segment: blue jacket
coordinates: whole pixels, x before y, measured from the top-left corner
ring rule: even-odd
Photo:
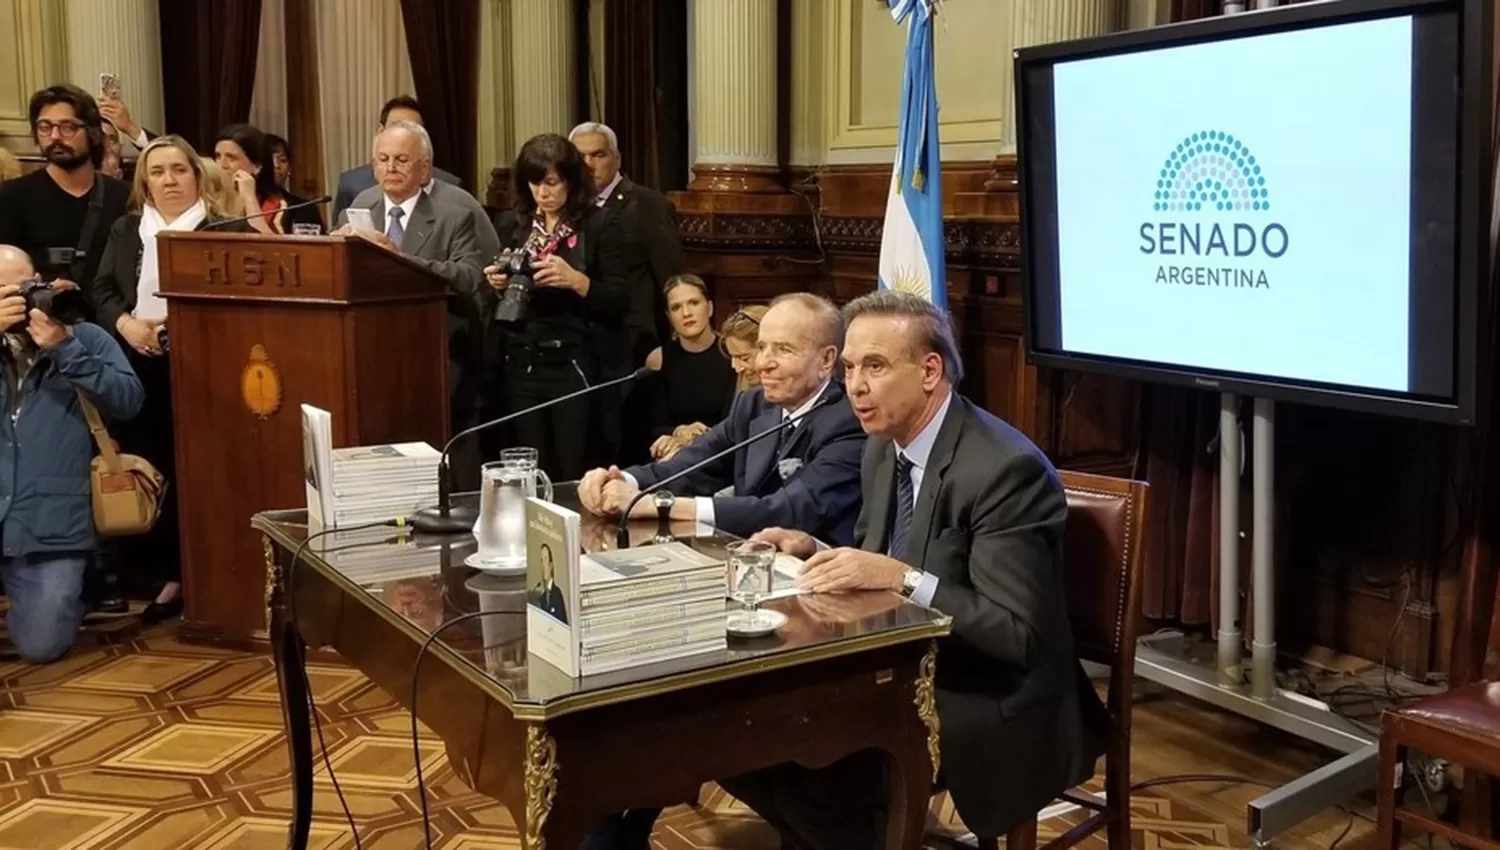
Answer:
[[[729,533],[743,537],[772,526],[800,530],[834,546],[851,545],[854,541],[854,525],[861,506],[860,467],[866,436],[850,406],[841,383],[831,381],[824,393],[834,399],[794,426],[791,437],[778,456],[778,436],[769,436],[667,487],[678,495],[710,496],[732,485],[733,495],[714,499],[715,526]],[[727,418],[667,460],[626,469],[643,489],[782,421],[783,409],[765,400],[761,387],[738,393]]]
[[[53,349],[41,351],[22,381],[20,406],[12,412],[12,386],[15,364],[6,348],[0,356],[0,464],[0,549],[7,558],[41,552],[86,551],[95,546],[89,471],[95,447],[75,391],[84,391],[107,421],[133,418],[145,400],[142,386],[118,344],[107,331],[86,322],[74,326],[71,336]]]

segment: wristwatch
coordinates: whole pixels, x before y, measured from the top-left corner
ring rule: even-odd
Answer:
[[[676,498],[674,494],[669,491],[662,490],[656,491],[653,495],[653,502],[657,510],[659,518],[665,520],[670,519],[670,513]]]
[[[906,598],[911,598],[918,587],[924,575],[923,571],[912,568],[907,568],[904,573],[902,579],[901,595]]]

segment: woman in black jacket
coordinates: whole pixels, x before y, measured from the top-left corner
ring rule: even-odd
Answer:
[[[484,270],[493,292],[482,294],[487,322],[486,406],[500,413],[511,413],[585,388],[599,381],[600,349],[592,340],[601,330],[619,329],[630,307],[630,245],[610,211],[596,207],[590,175],[573,143],[554,133],[532,137],[522,148],[513,169],[515,209],[498,214],[495,224],[504,250],[517,258],[524,271],[513,276],[499,262]],[[537,449],[542,468],[556,480],[578,479],[587,469],[592,416],[606,400],[596,396],[558,405],[514,422],[514,443]]]
[[[175,464],[169,372],[166,304],[157,294],[159,283],[158,233],[199,230],[229,217],[209,192],[197,152],[182,138],[168,134],[152,140],[137,159],[131,199],[132,211],[114,221],[91,291],[99,324],[117,335],[145,390],[145,403],[138,415],[118,431],[121,450],[147,458],[170,481],[158,521],[149,534],[120,540],[123,557],[158,570],[164,583],[157,597],[143,613],[142,619],[151,624],[182,612],[180,559],[175,487],[171,486]],[[232,232],[250,232],[245,222],[232,222],[216,229]]]

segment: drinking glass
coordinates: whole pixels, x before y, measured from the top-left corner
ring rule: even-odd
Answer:
[[[769,597],[773,590],[776,547],[767,541],[737,541],[728,546],[728,575],[730,596],[741,604],[746,610],[745,617],[752,622],[767,618],[759,608],[761,601]]]
[[[322,229],[319,225],[312,223],[293,223],[292,228],[293,235],[304,236],[317,236],[322,234]]]

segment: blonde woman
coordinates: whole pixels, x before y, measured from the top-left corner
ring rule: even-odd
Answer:
[[[202,194],[212,210],[216,209],[223,217],[230,218],[239,217],[245,214],[242,201],[231,185],[229,180],[213,158],[200,156],[199,160],[201,167],[203,185]]]
[[[754,365],[757,348],[761,321],[769,309],[763,305],[757,305],[742,308],[725,319],[719,331],[719,346],[728,359],[737,376],[737,392],[759,385],[759,378]]]
[[[231,217],[209,194],[201,159],[191,145],[180,137],[169,135],[153,139],[138,157],[133,183],[131,211],[114,222],[93,288],[99,324],[114,331],[124,344],[127,357],[144,386],[147,400],[137,416],[118,431],[122,450],[148,458],[171,482],[175,472],[167,335],[167,304],[158,296],[160,277],[157,234],[197,230]],[[149,534],[120,540],[123,558],[132,559],[138,567],[159,569],[163,585],[157,597],[142,613],[142,620],[152,624],[182,613],[180,558],[175,488],[168,487],[157,523]],[[248,232],[251,228],[239,221],[218,228],[228,232]]]

